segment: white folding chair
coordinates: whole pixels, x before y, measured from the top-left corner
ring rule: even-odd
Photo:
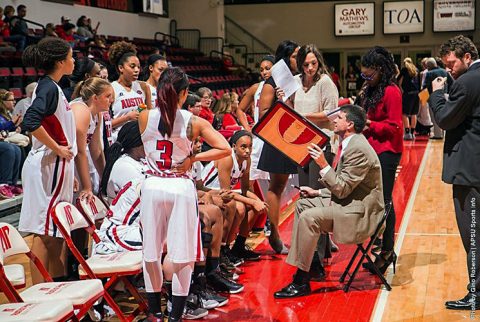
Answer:
[[[76,311],[76,315],[79,319],[83,317],[92,306],[103,296],[104,292],[101,281],[96,279],[82,281],[62,282],[54,282],[45,268],[38,258],[33,254],[24,240],[14,227],[6,223],[0,223],[0,242],[1,246],[0,253],[0,289],[3,291],[10,302],[18,302],[39,303],[49,301],[53,304],[57,301],[65,300],[70,301]],[[23,254],[27,255],[37,268],[46,282],[33,285],[19,294],[13,284],[8,278],[3,265],[5,258],[18,254]]]
[[[80,228],[85,229],[97,244],[100,240],[95,230],[95,227],[91,219],[88,220],[76,207],[69,203],[65,202],[59,202],[52,210],[52,217],[60,232],[64,238],[68,247],[79,263],[79,275],[81,279],[108,279],[104,286],[104,298],[117,315],[121,321],[131,321],[141,312],[147,312],[147,304],[143,298],[127,277],[137,275],[142,272],[142,262],[143,258],[142,251],[134,251],[104,255],[96,254],[85,260],[74,244],[71,237],[71,231]],[[125,316],[118,305],[109,294],[108,290],[113,288],[121,280],[127,289],[137,302],[138,306],[131,315]]]
[[[53,302],[27,303],[9,303],[0,305],[0,321],[5,322],[50,322],[55,321],[55,322],[78,321],[78,320],[74,314],[72,303],[70,301],[62,300]]]

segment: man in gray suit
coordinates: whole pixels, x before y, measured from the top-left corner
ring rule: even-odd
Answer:
[[[364,242],[373,234],[382,217],[384,209],[384,203],[380,162],[375,152],[366,139],[361,133],[365,127],[366,117],[364,110],[360,107],[355,105],[347,105],[342,107],[334,123],[334,132],[341,137],[341,149],[331,166],[327,162],[321,148],[315,145],[309,146],[309,153],[320,168],[321,182],[326,189],[317,190],[307,187],[301,187],[301,194],[303,198],[298,201],[296,207],[291,247],[286,262],[298,268],[292,283],[274,294],[274,298],[288,298],[310,294],[310,265],[320,234],[333,231],[336,241],[346,244],[355,244]]]

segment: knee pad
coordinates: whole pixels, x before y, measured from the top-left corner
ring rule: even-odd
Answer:
[[[204,248],[210,248],[211,243],[213,239],[213,235],[211,233],[203,232],[202,230],[201,235],[201,236],[203,247]]]

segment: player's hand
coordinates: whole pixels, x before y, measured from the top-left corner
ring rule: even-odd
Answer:
[[[55,152],[59,157],[64,158],[69,161],[73,159],[73,152],[71,151],[72,147],[70,144],[67,146],[58,146],[57,150]]]
[[[133,121],[138,119],[139,115],[139,111],[136,109],[131,111],[126,114],[128,118],[128,119]]]
[[[318,197],[319,195],[319,191],[311,188],[307,186],[301,186],[300,189],[300,193],[303,198],[311,198]]]
[[[77,178],[74,177],[73,188],[74,193],[78,192],[79,188],[79,183],[77,179]]]
[[[89,204],[93,199],[93,192],[89,189],[83,189],[79,194],[79,199],[82,200],[86,199]]]
[[[435,91],[441,89],[443,90],[445,85],[445,83],[447,79],[447,77],[437,77],[436,79],[432,81],[432,91]]]
[[[233,192],[229,190],[223,190],[223,189],[219,191],[219,195],[222,199],[223,202],[226,203],[230,202],[234,197]]]
[[[189,157],[187,157],[179,164],[171,168],[174,173],[181,174],[182,174],[189,171],[191,169],[192,163],[192,159]]]
[[[268,204],[260,200],[256,200],[253,206],[256,212],[260,212],[267,211],[268,209]]]

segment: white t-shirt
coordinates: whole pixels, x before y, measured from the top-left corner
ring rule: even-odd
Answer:
[[[118,81],[115,81],[111,84],[114,90],[115,96],[115,100],[112,106],[113,116],[113,120],[128,113],[139,108],[139,106],[145,102],[145,94],[142,89],[139,82],[137,81],[132,82],[132,86],[130,91],[124,88]],[[113,129],[112,134],[113,140],[116,141],[119,132],[122,126],[118,126]]]

